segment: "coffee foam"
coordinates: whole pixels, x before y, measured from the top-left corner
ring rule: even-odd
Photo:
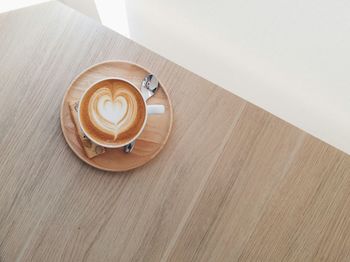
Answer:
[[[93,95],[91,96],[88,107],[88,112],[90,120],[95,127],[101,131],[105,133],[109,134],[113,136],[116,141],[118,134],[124,132],[130,128],[134,122],[136,118],[137,114],[137,102],[134,94],[128,89],[122,87],[113,89],[106,87],[102,87],[95,91]]]
[[[79,115],[81,124],[84,131],[90,138],[102,144],[107,145],[116,146],[127,143],[136,136],[142,127],[146,116],[146,108],[141,94],[130,84],[124,81],[116,79],[107,79],[96,84],[87,91],[80,103]]]

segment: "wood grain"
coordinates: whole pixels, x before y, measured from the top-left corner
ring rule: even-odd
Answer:
[[[64,96],[60,111],[60,117],[62,130],[67,143],[80,159],[97,168],[108,171],[127,171],[142,166],[154,158],[161,150],[165,146],[171,131],[173,119],[173,112],[171,102],[166,90],[160,80],[159,87],[156,94],[147,101],[147,104],[160,104],[165,106],[165,113],[160,115],[155,115],[148,117],[145,129],[137,140],[133,150],[130,154],[125,154],[122,149],[106,149],[106,152],[93,158],[88,158],[84,151],[76,130],[76,127],[72,119],[69,104],[79,100],[86,89],[94,83],[108,77],[118,77],[128,81],[136,86],[140,86],[144,76],[151,73],[141,66],[124,61],[107,61],[94,65],[84,71],[75,78],[68,88]]]
[[[50,2],[44,4],[0,15],[0,151],[0,261],[269,261],[350,261],[350,156],[322,142],[272,115],[111,31],[57,2]],[[60,126],[60,106],[67,86],[83,70],[96,63],[115,59],[132,61],[149,69],[161,79],[173,102],[174,118],[173,130],[167,144],[157,157],[141,168],[118,174],[113,174],[92,168],[76,157],[65,141]]]

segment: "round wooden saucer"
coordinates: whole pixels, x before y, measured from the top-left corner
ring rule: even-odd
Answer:
[[[172,127],[173,113],[171,103],[168,95],[161,82],[159,82],[160,87],[155,95],[147,101],[147,104],[163,104],[165,107],[165,113],[160,115],[155,115],[149,116],[144,130],[136,142],[134,149],[131,153],[124,153],[122,149],[106,149],[106,152],[93,158],[88,158],[83,149],[70,113],[69,103],[79,100],[85,89],[98,80],[109,77],[120,77],[131,82],[136,86],[140,86],[143,79],[150,72],[141,66],[124,61],[107,61],[95,65],[87,69],[75,78],[70,85],[66,92],[62,103],[60,115],[61,119],[61,127],[65,138],[69,146],[77,156],[88,164],[97,168],[108,171],[124,171],[136,168],[143,165],[152,159],[159,153],[166,143]]]

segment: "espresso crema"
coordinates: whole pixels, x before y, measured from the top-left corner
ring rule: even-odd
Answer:
[[[146,108],[141,94],[130,84],[122,80],[112,79],[107,79],[96,84],[88,90],[81,100],[79,111],[80,123],[88,136],[97,142],[102,144],[114,146],[125,144],[134,138],[142,128],[146,114]]]

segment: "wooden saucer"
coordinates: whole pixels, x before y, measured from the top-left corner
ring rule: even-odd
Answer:
[[[165,113],[160,115],[155,115],[149,116],[144,130],[137,140],[134,149],[131,153],[124,153],[122,149],[106,149],[106,152],[91,159],[86,156],[83,149],[76,130],[74,123],[71,118],[69,102],[79,100],[85,89],[98,80],[108,77],[120,77],[131,82],[136,86],[140,86],[143,79],[150,72],[141,66],[125,61],[107,61],[92,66],[84,71],[73,80],[66,92],[62,103],[60,115],[61,119],[61,127],[65,138],[69,146],[78,157],[90,165],[102,170],[111,171],[124,171],[136,168],[143,165],[152,159],[159,153],[166,143],[172,128],[173,114],[171,103],[168,95],[161,82],[159,82],[159,88],[156,94],[146,102],[149,104],[163,104],[165,107]]]

